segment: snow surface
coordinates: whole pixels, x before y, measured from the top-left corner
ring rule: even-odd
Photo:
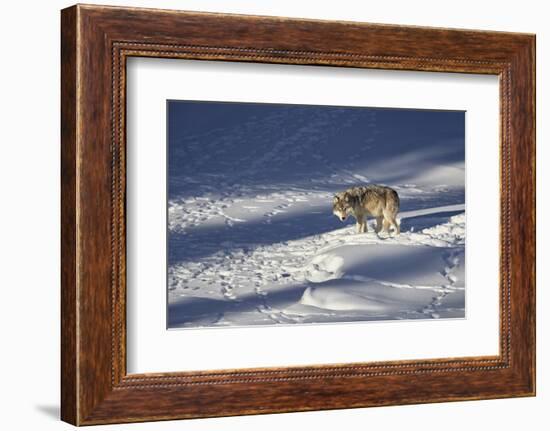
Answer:
[[[464,138],[442,133],[423,142],[398,141],[399,136],[380,124],[390,113],[378,110],[334,108],[328,109],[290,108],[280,107],[255,114],[248,113],[223,127],[209,127],[194,134],[170,132],[169,158],[168,247],[168,327],[173,328],[340,322],[351,321],[441,318],[463,318],[465,311],[464,255],[465,248],[464,163]],[[369,233],[357,234],[352,219],[343,224],[331,214],[332,195],[351,186],[370,182],[382,183],[394,187],[400,195],[401,211],[398,216],[402,233],[398,236],[374,233],[373,220],[369,220]]]

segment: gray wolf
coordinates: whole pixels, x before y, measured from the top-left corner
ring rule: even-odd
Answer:
[[[396,235],[400,234],[400,228],[396,220],[396,216],[399,210],[400,201],[397,192],[392,188],[385,186],[372,184],[370,185],[353,187],[335,195],[333,201],[333,214],[343,221],[351,214],[356,220],[357,233],[367,233],[367,216],[372,216],[376,218],[377,222],[375,231],[379,233],[382,229],[389,233],[390,226],[394,228]]]

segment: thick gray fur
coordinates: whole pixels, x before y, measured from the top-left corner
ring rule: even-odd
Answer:
[[[400,229],[396,219],[400,203],[399,196],[395,190],[386,186],[372,184],[365,186],[356,186],[336,194],[333,201],[333,212],[341,221],[345,220],[347,216],[351,215],[356,219],[357,233],[363,233],[367,232],[367,216],[375,217],[377,221],[376,230],[377,233],[383,230],[389,233],[390,227],[394,228],[396,235],[400,234]]]

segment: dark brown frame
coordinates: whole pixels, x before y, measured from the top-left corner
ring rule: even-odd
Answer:
[[[526,396],[535,395],[535,35],[413,27],[173,11],[78,5],[62,11],[61,45],[62,59],[61,127],[62,131],[62,233],[61,418],[76,425],[297,411]],[[128,56],[136,56],[351,67],[492,74],[500,76],[501,166],[500,355],[492,357],[463,357],[432,360],[342,364],[297,367],[130,375],[126,374],[125,327],[125,66]]]

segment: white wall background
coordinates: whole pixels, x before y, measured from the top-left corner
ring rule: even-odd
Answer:
[[[58,420],[59,378],[59,102],[59,10],[71,4],[66,1],[47,1],[3,2],[0,20],[2,55],[0,86],[1,120],[0,133],[0,299],[1,346],[0,361],[0,427],[11,430],[26,429],[58,430],[71,428]],[[100,3],[136,6],[388,23],[527,32],[537,33],[537,53],[538,229],[538,397],[532,398],[272,415],[98,427],[94,429],[197,430],[347,429],[463,430],[482,427],[501,430],[531,429],[543,430],[550,424],[550,353],[548,308],[550,296],[544,291],[549,282],[549,273],[543,266],[550,257],[550,229],[542,221],[550,217],[550,195],[543,192],[543,184],[550,183],[550,172],[541,168],[550,158],[547,142],[550,128],[546,120],[550,115],[549,71],[550,30],[545,2],[536,0],[510,1],[498,0],[485,2],[466,0],[455,2],[401,0],[369,2],[360,1],[240,0],[136,0],[112,2],[105,0]]]

